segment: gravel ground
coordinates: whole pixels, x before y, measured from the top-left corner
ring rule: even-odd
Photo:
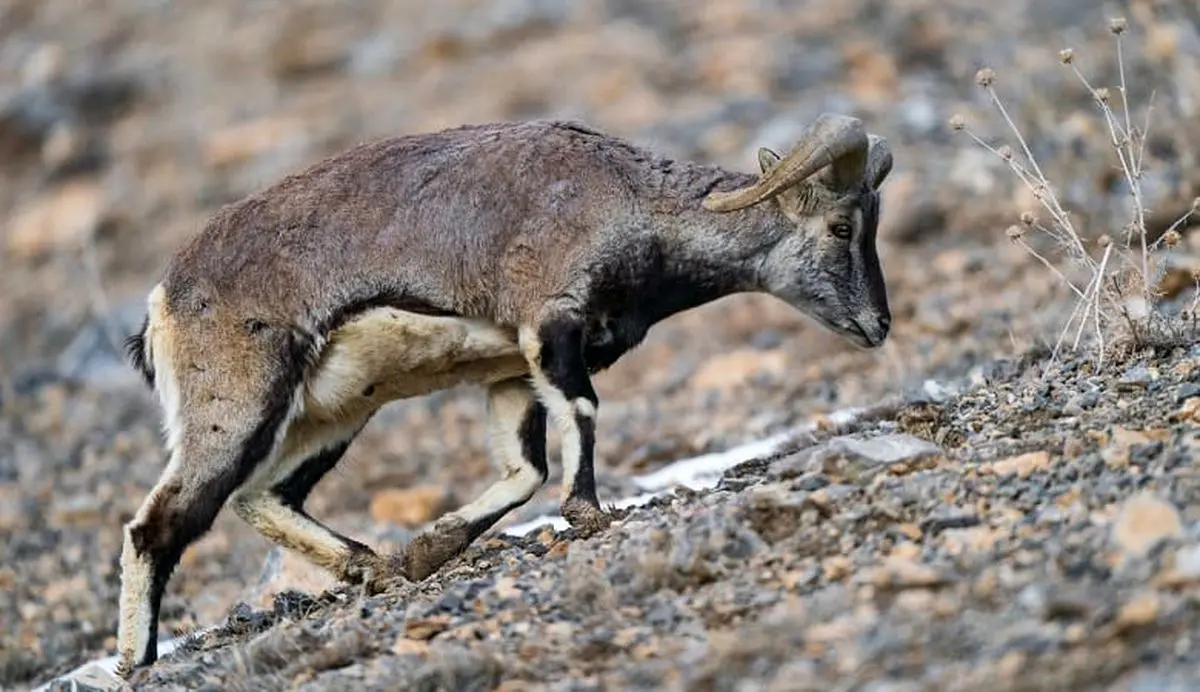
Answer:
[[[1200,20],[1187,3],[1137,0],[1099,7],[1085,0],[989,3],[961,0],[714,2],[591,0],[195,3],[15,1],[0,5],[0,616],[0,688],[28,689],[114,649],[120,525],[131,516],[163,466],[156,408],[114,345],[140,321],[144,297],[167,256],[219,206],[311,161],[366,138],[488,120],[572,116],[675,155],[749,168],[758,145],[781,149],[819,111],[855,112],[892,142],[898,164],[886,187],[880,247],[896,324],[886,349],[860,352],[769,298],[736,295],[660,324],[642,347],[595,380],[601,397],[598,460],[602,500],[635,494],[629,478],[672,461],[763,437],[846,406],[892,402],[849,430],[829,426],[806,446],[730,470],[717,488],[659,499],[589,540],[547,530],[519,539],[492,534],[429,580],[366,601],[279,554],[231,515],[186,553],[164,601],[162,634],[221,624],[143,674],[145,687],[504,689],[729,689],[737,681],[761,689],[1191,689],[1199,685],[1195,634],[1200,586],[1199,355],[1194,331],[1167,347],[1123,353],[1098,370],[1083,353],[1048,354],[1072,306],[1058,280],[1003,232],[1033,201],[1001,165],[944,126],[958,112],[989,139],[1004,132],[972,78],[979,67],[993,66],[1006,106],[1088,237],[1117,232],[1129,198],[1088,95],[1055,58],[1067,46],[1096,85],[1117,86],[1108,16],[1130,18],[1125,60],[1134,104],[1156,93],[1143,185],[1150,227],[1161,231],[1200,195],[1200,72]],[[460,390],[388,407],[310,500],[313,514],[383,549],[395,549],[440,512],[466,502],[490,482],[479,391]],[[1189,274],[1200,267],[1200,234],[1186,222],[1161,289],[1172,312],[1194,300]],[[557,467],[547,488],[504,525],[532,518],[555,504]],[[920,385],[928,380],[966,387],[959,395]]]

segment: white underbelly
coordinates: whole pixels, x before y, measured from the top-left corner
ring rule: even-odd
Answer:
[[[366,414],[393,400],[423,395],[462,384],[486,384],[528,374],[528,365],[519,352],[516,330],[499,326],[484,320],[426,315],[389,308],[378,308],[367,312],[332,332],[315,371],[305,384],[303,418],[329,421]]]

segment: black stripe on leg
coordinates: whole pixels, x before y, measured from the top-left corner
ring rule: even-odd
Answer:
[[[537,471],[543,482],[548,478],[548,470],[546,446],[547,436],[547,410],[541,402],[533,401],[527,409],[518,431],[523,459]]]
[[[574,479],[570,495],[570,499],[580,499],[598,507],[598,502],[594,472],[595,421],[592,417],[576,414],[575,420],[580,436],[580,457],[576,475]]]
[[[308,458],[285,479],[273,487],[272,491],[277,494],[283,504],[298,512],[303,512],[303,505],[313,489],[325,475],[337,465],[353,441],[353,438],[327,448]]]
[[[534,400],[527,408],[517,433],[524,462],[534,468],[543,482],[548,478],[548,470],[546,446],[546,426],[547,418],[545,406]],[[478,518],[467,526],[466,543],[468,544],[476,539],[511,511],[527,502],[528,497],[519,501],[515,501],[495,512]]]

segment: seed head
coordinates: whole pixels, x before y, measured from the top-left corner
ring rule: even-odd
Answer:
[[[1126,19],[1122,17],[1110,19],[1109,28],[1110,32],[1115,35],[1122,35],[1126,30],[1127,26]]]
[[[1011,161],[1013,156],[1013,151],[1011,147],[1007,145],[1002,145],[1004,146],[999,147],[997,151],[1002,158],[1006,161]]]
[[[995,73],[993,69],[989,68],[984,68],[977,71],[975,79],[978,86],[986,88],[991,86],[995,80]]]
[[[1020,217],[1021,223],[1028,227],[1032,227],[1037,220],[1035,215],[1031,212],[1025,210]]]
[[[1162,235],[1162,240],[1165,246],[1169,248],[1177,246],[1181,239],[1181,236],[1179,232],[1175,230],[1171,230]]]
[[[1025,233],[1025,229],[1017,225],[1010,225],[1006,230],[1006,236],[1011,240],[1016,240],[1022,237]]]
[[[1059,59],[1060,63],[1064,65],[1071,64],[1073,61],[1073,50],[1069,48],[1060,50],[1059,55]]]
[[[1096,99],[1102,103],[1109,103],[1109,91],[1106,87],[1101,87],[1095,90],[1095,95]]]
[[[1107,234],[1103,234],[1097,239],[1097,243],[1100,248],[1107,248],[1111,243],[1111,238]]]
[[[949,120],[949,127],[955,132],[965,129],[966,125],[965,118],[959,114],[954,114]]]
[[[1200,213],[1200,197],[1194,198],[1192,203],[1191,208],[1192,213]]]
[[[1200,283],[1200,268],[1194,268],[1191,272],[1191,278],[1196,282]]]

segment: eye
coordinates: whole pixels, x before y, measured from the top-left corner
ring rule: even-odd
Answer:
[[[831,234],[840,239],[849,239],[852,234],[852,227],[850,223],[843,221],[839,221],[831,224],[829,230]]]

